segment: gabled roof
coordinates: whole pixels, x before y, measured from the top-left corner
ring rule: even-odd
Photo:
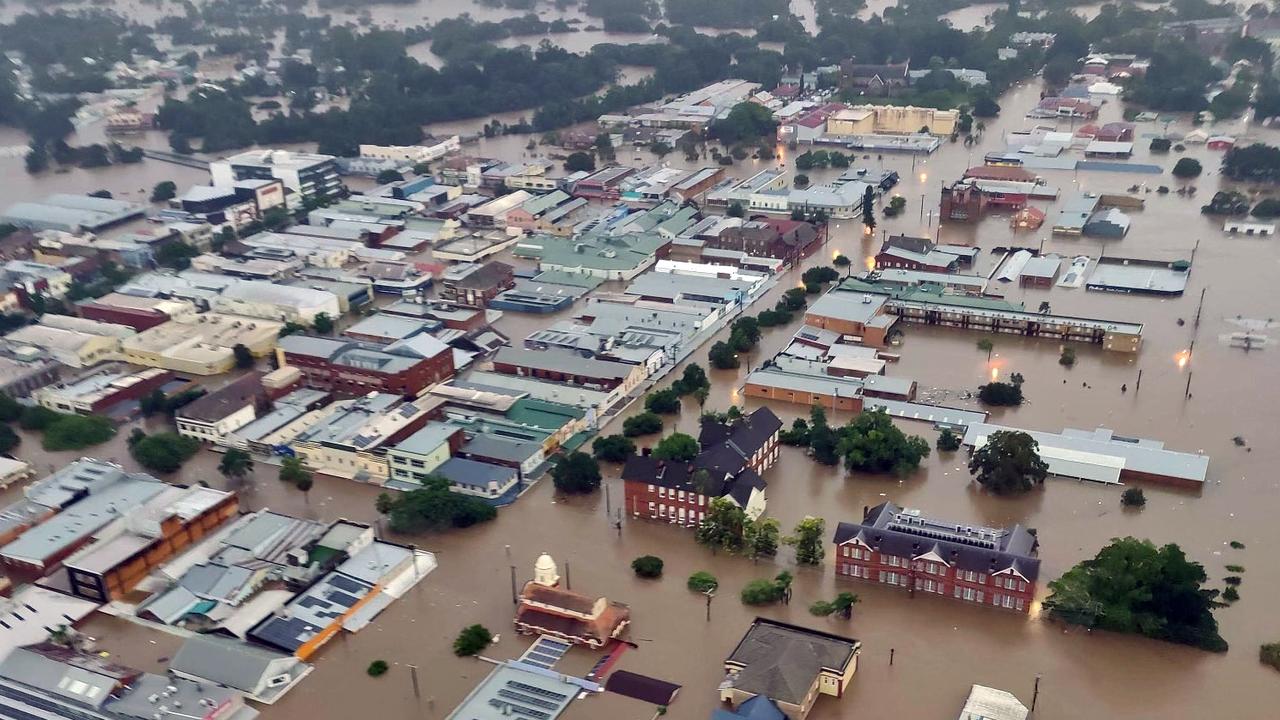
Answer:
[[[297,665],[296,659],[272,650],[223,636],[198,634],[190,637],[182,645],[170,663],[172,671],[220,684],[252,695],[266,680],[266,674],[280,672],[279,661],[290,661],[286,665]]]
[[[857,640],[758,617],[727,659],[726,664],[740,666],[740,670],[733,679],[733,687],[747,693],[764,696],[779,702],[800,705],[824,669],[841,675],[859,651],[861,643]]]
[[[832,540],[837,546],[857,539],[863,544],[882,553],[913,558],[932,552],[952,567],[984,573],[996,573],[1013,570],[1030,582],[1037,581],[1041,561],[1034,556],[1039,541],[1029,530],[1019,525],[1001,529],[967,526],[924,516],[915,510],[904,509],[889,501],[868,509],[861,523],[839,523]]]

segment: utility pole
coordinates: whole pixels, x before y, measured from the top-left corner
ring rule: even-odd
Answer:
[[[1142,377],[1143,370],[1139,369],[1136,383],[1135,388],[1135,397],[1139,390],[1140,390],[1140,386]]]
[[[571,590],[571,573],[570,564],[567,560],[565,563],[565,577],[566,589]]]
[[[418,669],[416,665],[409,664],[408,667],[410,669],[413,691],[416,699],[420,700],[420,690],[417,671]]]
[[[889,666],[893,666],[894,662],[895,650],[896,649],[892,648],[890,649]]]
[[[706,611],[706,621],[711,622],[711,605],[714,594],[714,589],[709,589],[704,593],[706,601],[705,605]]]
[[[1040,683],[1041,679],[1041,675],[1037,674],[1035,678],[1033,697],[1030,710],[1034,712],[1037,703]]]
[[[604,492],[606,504],[606,520],[608,520],[612,514],[611,511],[611,504],[610,487],[608,483],[604,483]]]
[[[1188,371],[1187,381],[1185,390],[1184,399],[1188,399],[1191,397],[1190,388],[1193,373],[1192,371]]]
[[[1197,330],[1200,324],[1201,314],[1205,297],[1207,291],[1207,287],[1202,289],[1201,295],[1200,297],[1194,322],[1194,326]]]

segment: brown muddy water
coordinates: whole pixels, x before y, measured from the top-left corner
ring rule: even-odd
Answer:
[[[1058,343],[1000,336],[990,364],[972,333],[908,326],[892,375],[910,376],[952,403],[992,375],[1024,374],[1027,405],[994,414],[999,423],[1044,430],[1105,425],[1120,433],[1162,439],[1172,449],[1210,454],[1209,480],[1199,493],[1144,486],[1149,502],[1141,512],[1121,511],[1118,489],[1052,478],[1043,490],[1018,499],[989,498],[973,488],[960,455],[932,455],[918,474],[904,479],[854,475],[815,465],[791,447],[769,473],[769,512],[787,530],[806,515],[822,516],[829,528],[886,499],[968,523],[1024,523],[1038,529],[1042,545],[1042,586],[1116,536],[1131,535],[1180,544],[1219,584],[1227,562],[1247,566],[1240,602],[1216,612],[1231,652],[1216,655],[1148,640],[1088,632],[1018,615],[836,581],[830,569],[796,569],[785,547],[777,562],[755,562],[711,553],[693,543],[691,533],[664,525],[625,521],[620,533],[606,522],[604,494],[563,500],[543,481],[487,527],[405,539],[438,553],[439,569],[360,634],[340,636],[318,655],[316,672],[281,702],[264,710],[265,718],[352,718],[375,711],[387,718],[442,718],[490,668],[480,661],[453,658],[449,645],[460,627],[479,621],[502,636],[489,657],[516,658],[529,643],[511,633],[510,563],[526,579],[539,552],[551,552],[576,589],[631,604],[635,643],[617,667],[662,677],[685,685],[668,717],[704,718],[715,705],[722,660],[757,613],[856,637],[864,642],[861,666],[844,700],[820,699],[811,718],[867,717],[944,718],[954,716],[972,682],[1005,688],[1029,704],[1036,675],[1042,676],[1036,717],[1186,720],[1220,715],[1247,720],[1273,718],[1280,698],[1280,676],[1257,663],[1257,644],[1280,639],[1274,599],[1280,589],[1280,572],[1269,551],[1280,544],[1276,392],[1280,379],[1280,349],[1240,352],[1219,338],[1239,328],[1234,319],[1280,319],[1278,241],[1226,237],[1198,208],[1219,186],[1217,154],[1193,145],[1185,154],[1205,163],[1196,199],[1147,193],[1127,238],[1107,244],[1106,253],[1170,259],[1195,256],[1190,286],[1181,298],[1164,299],[1069,290],[1007,289],[1008,297],[1034,307],[1047,299],[1056,312],[1144,322],[1144,349],[1130,357],[1080,345],[1073,369],[1058,366]],[[991,247],[1014,244],[1094,257],[1103,247],[1095,240],[1012,233],[1002,215],[973,226],[935,226],[938,189],[1003,144],[1002,133],[1033,124],[1021,115],[1039,96],[1035,82],[1015,88],[1001,101],[1005,111],[973,149],[950,143],[926,160],[874,155],[858,163],[899,170],[908,209],[880,229]],[[322,477],[307,496],[277,481],[272,467],[262,464],[243,490],[246,504],[319,518],[373,521],[376,488]],[[83,171],[32,178],[2,159],[6,193],[23,198],[60,190],[135,191],[187,171],[155,162],[81,178]],[[97,619],[88,626],[104,648],[129,662],[158,670],[177,647],[172,637],[116,620]],[[1043,172],[1061,190],[1123,192],[1132,184],[1177,186],[1170,175]],[[784,566],[797,574],[793,605],[753,610],[738,603],[737,590],[750,579],[775,575]],[[653,708],[607,695],[576,702],[565,715],[570,720],[607,717],[648,720]],[[832,240],[808,264],[826,263],[837,251],[859,260],[873,254],[879,240],[863,237],[858,222],[832,223]],[[804,608],[845,588],[862,596],[852,621],[812,618]],[[702,598],[686,591],[683,578],[695,570],[711,570],[723,587],[707,623]],[[173,481],[224,485],[214,452],[202,452]],[[738,402],[745,369],[713,373],[712,409]],[[471,152],[510,159],[523,157],[525,137],[485,139]],[[73,459],[74,453],[43,453],[30,437],[18,452],[43,472]],[[642,553],[659,555],[667,562],[663,580],[635,579],[628,563]],[[497,326],[516,340],[556,318],[508,314]],[[796,328],[768,330],[752,366],[776,352]],[[1135,161],[1171,166],[1178,154],[1147,158],[1145,137],[1158,126],[1142,124]],[[129,465],[123,430],[113,443],[92,452]],[[561,666],[583,673],[595,657],[577,650]],[[391,662],[392,672],[374,680],[363,671],[374,658]],[[605,470],[614,508],[623,495],[616,467]],[[757,307],[761,310],[800,278],[795,269]],[[688,432],[696,427],[696,408],[689,408],[674,426]],[[1253,127],[1252,137],[1277,144],[1280,133]],[[806,408],[772,405],[787,423]],[[422,697],[414,697],[408,665],[417,666]],[[653,162],[652,156],[618,152],[622,162]],[[906,422],[903,429],[934,439],[928,426]],[[744,177],[766,163],[747,161],[733,171]],[[1107,103],[1102,120],[1119,119],[1119,104]],[[1194,342],[1194,354],[1184,368],[1175,359]],[[990,271],[994,255],[983,253],[977,271]],[[1205,298],[1198,326],[1193,322],[1202,290]],[[1230,539],[1246,543],[1244,551],[1227,548]],[[809,172],[816,182],[835,172]]]

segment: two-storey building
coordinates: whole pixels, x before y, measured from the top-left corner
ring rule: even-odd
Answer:
[[[922,592],[1025,613],[1030,611],[1039,575],[1038,540],[1032,532],[1020,525],[999,529],[969,525],[927,517],[918,510],[901,508],[889,501],[866,510],[861,523],[840,523],[834,534],[836,575],[840,577],[901,587],[911,593]]]

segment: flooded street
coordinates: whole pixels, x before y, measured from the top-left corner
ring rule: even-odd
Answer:
[[[1280,676],[1257,662],[1257,644],[1280,640],[1274,600],[1280,593],[1280,567],[1269,552],[1280,545],[1276,387],[1280,385],[1280,349],[1243,352],[1220,339],[1239,328],[1234,319],[1280,319],[1280,240],[1225,237],[1221,219],[1199,214],[1219,185],[1220,153],[1195,144],[1182,153],[1150,156],[1146,147],[1158,124],[1138,124],[1134,162],[1166,167],[1164,175],[1087,171],[1036,171],[1061,191],[1059,202],[1032,202],[1051,216],[1074,191],[1121,193],[1137,183],[1147,207],[1132,214],[1133,230],[1121,241],[1054,237],[1044,228],[1015,234],[1006,215],[992,214],[977,225],[937,225],[938,192],[991,151],[1004,150],[1006,133],[1046,122],[1023,118],[1041,92],[1038,80],[1015,87],[999,100],[1004,110],[973,147],[947,143],[926,159],[874,154],[853,165],[898,170],[907,209],[866,238],[859,222],[832,222],[830,242],[805,265],[825,264],[842,252],[860,268],[879,247],[881,232],[928,236],[985,249],[973,271],[985,275],[995,266],[994,247],[1017,245],[1056,253],[1195,260],[1185,295],[1168,298],[1005,286],[1006,298],[1033,308],[1048,300],[1054,312],[1144,323],[1143,348],[1132,356],[1079,345],[1074,368],[1058,365],[1059,343],[999,335],[991,361],[975,347],[978,333],[910,325],[888,374],[916,379],[922,391],[949,391],[948,405],[994,375],[1024,374],[1026,405],[993,413],[994,423],[1048,431],[1104,425],[1121,434],[1162,440],[1171,449],[1210,455],[1209,480],[1199,493],[1142,484],[1148,503],[1140,512],[1121,509],[1118,488],[1051,478],[1042,490],[1014,500],[983,495],[971,484],[962,453],[933,454],[908,478],[856,475],[814,464],[797,449],[784,447],[778,465],[768,472],[768,512],[788,531],[806,515],[822,516],[829,530],[885,499],[959,522],[998,526],[1018,522],[1037,529],[1041,545],[1041,600],[1047,583],[1115,537],[1130,535],[1180,544],[1220,588],[1225,563],[1246,565],[1240,601],[1215,613],[1231,652],[1218,655],[1146,639],[1088,632],[1014,614],[836,580],[830,568],[795,568],[785,546],[775,563],[715,555],[694,543],[692,531],[626,518],[619,533],[606,520],[606,495],[560,500],[546,479],[487,525],[440,535],[394,538],[436,552],[440,568],[359,634],[342,634],[316,657],[316,671],[295,691],[262,712],[265,718],[337,720],[377,713],[389,719],[444,718],[491,666],[452,655],[450,644],[461,627],[479,622],[502,636],[488,657],[517,658],[530,643],[512,632],[509,564],[526,580],[539,553],[552,553],[576,590],[630,604],[637,649],[626,653],[617,667],[681,683],[684,688],[666,716],[680,720],[705,719],[716,702],[723,660],[757,614],[857,637],[864,643],[860,667],[844,700],[820,699],[810,718],[953,718],[973,682],[1007,689],[1029,705],[1036,676],[1041,676],[1037,720],[1189,720],[1220,716],[1241,720],[1273,719],[1280,697]],[[159,162],[28,176],[20,158],[0,158],[7,202],[102,188],[140,201],[159,180],[204,183],[208,174]],[[316,518],[375,522],[376,487],[321,476],[307,495],[276,479],[276,468],[260,461],[243,491],[242,504]],[[145,669],[161,670],[178,645],[172,636],[100,615],[86,626],[105,651]],[[452,0],[371,8],[377,20],[414,24],[468,12],[480,20],[510,13]],[[736,593],[750,579],[774,576],[783,566],[796,574],[794,603],[762,610],[741,605]],[[608,695],[573,703],[563,718],[649,720],[653,708]],[[1179,186],[1166,170],[1183,156],[1198,158],[1206,168],[1193,198],[1155,192],[1158,185]],[[738,392],[749,367],[713,372],[708,410],[746,403]],[[226,487],[215,452],[198,453],[172,481]],[[861,596],[852,621],[810,617],[806,606],[846,589]],[[467,153],[513,160],[528,156],[526,135],[479,140]],[[42,452],[36,437],[26,436],[16,453],[44,473],[82,454]],[[574,314],[547,316],[507,314],[496,326],[517,343],[530,331]],[[685,578],[697,569],[713,572],[722,587],[706,622],[703,599],[685,589]],[[799,322],[768,330],[749,362],[754,367],[786,345]],[[637,579],[629,562],[643,553],[661,556],[667,565],[660,581]],[[136,468],[125,447],[126,426],[112,442],[85,453]],[[739,177],[795,158],[784,147],[780,160],[738,162],[729,172]],[[751,309],[764,310],[800,278],[799,267]],[[561,667],[583,673],[597,656],[575,649]],[[624,497],[617,466],[604,468],[613,507]],[[672,430],[696,431],[698,408],[689,402]],[[473,131],[489,118],[429,127],[435,133]],[[654,156],[620,147],[618,162],[648,165]],[[1280,131],[1252,127],[1250,139],[1280,145]],[[377,658],[393,665],[387,676],[368,678],[364,668]],[[937,434],[926,424],[902,422],[902,429],[933,441]],[[788,425],[807,408],[770,404]],[[1098,122],[1121,119],[1121,103],[1111,100]],[[973,5],[949,16],[962,29],[962,19],[990,7]],[[812,2],[797,0],[792,9],[812,23]],[[416,698],[407,665],[417,666],[422,691]],[[604,434],[616,432],[638,404],[614,419]],[[840,173],[830,169],[807,172],[816,183]],[[1181,368],[1174,357],[1195,343],[1190,362]],[[673,166],[694,166],[676,152],[663,160]],[[0,146],[23,143],[21,135],[5,131]],[[553,38],[574,50],[573,38],[593,35],[585,32]],[[164,136],[152,132],[144,143],[166,148]],[[1238,134],[1238,123],[1205,130]],[[5,18],[22,6],[0,5]],[[139,19],[156,7],[138,4]],[[705,366],[705,347],[691,357]],[[1185,117],[1170,129],[1189,131]]]

